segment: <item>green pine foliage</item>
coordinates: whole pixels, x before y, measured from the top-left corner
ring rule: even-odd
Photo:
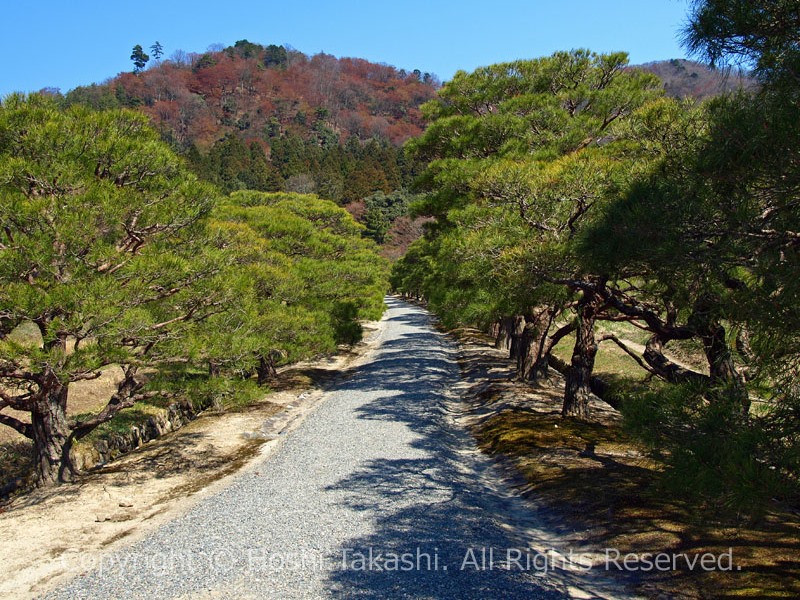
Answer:
[[[771,411],[758,411],[745,421],[738,411],[719,403],[707,403],[705,389],[690,384],[670,385],[661,383],[652,385],[650,390],[620,393],[626,429],[647,445],[653,455],[665,464],[666,468],[660,483],[669,494],[689,500],[692,504],[719,514],[761,516],[774,499],[789,499],[796,493],[796,474],[800,466],[797,445],[785,445],[788,430],[776,428],[776,415]],[[794,437],[798,431],[795,424],[792,428]]]
[[[599,342],[613,337],[594,333],[595,322],[628,322],[646,335],[640,363],[652,376],[650,390],[629,392],[622,405],[630,428],[667,463],[668,483],[693,490],[709,504],[757,514],[768,500],[798,495],[797,375],[800,364],[798,248],[798,130],[794,8],[779,2],[762,10],[736,2],[697,1],[689,30],[691,46],[716,59],[742,57],[756,65],[761,86],[699,103],[662,98],[649,76],[626,69],[624,55],[599,56],[583,51],[556,54],[548,58],[489,66],[470,73],[459,72],[423,110],[430,123],[424,135],[407,143],[412,155],[428,163],[417,184],[427,193],[410,211],[436,219],[391,271],[393,289],[426,300],[448,326],[470,325],[488,328],[516,315],[528,322],[524,333],[514,332],[512,345],[557,323],[559,331],[539,337],[544,349],[570,326],[577,331],[572,360],[566,370],[567,387],[588,382]],[[672,362],[663,351],[690,344],[701,351],[708,367],[695,372]]]
[[[460,72],[440,90],[438,97],[423,106],[423,112],[431,122],[424,135],[407,143],[412,156],[430,162],[417,183],[429,193],[412,210],[437,218],[428,242],[416,245],[434,254],[429,259],[441,276],[422,275],[422,280],[409,281],[411,271],[401,260],[393,280],[424,294],[450,324],[487,324],[507,315],[524,314],[537,304],[567,305],[571,295],[553,280],[584,275],[574,255],[573,244],[581,227],[608,197],[622,171],[630,168],[619,145],[614,143],[613,129],[639,106],[660,94],[658,81],[651,75],[626,69],[627,57],[622,53],[600,55],[579,49],[540,59],[493,65],[468,73]]]
[[[212,227],[235,258],[223,275],[224,279],[241,290],[236,308],[220,318],[230,321],[223,325],[209,323],[213,336],[219,330],[236,332],[236,340],[218,340],[216,361],[228,363],[246,371],[255,368],[261,359],[281,364],[331,352],[340,343],[352,344],[360,340],[360,320],[378,318],[382,312],[387,265],[377,256],[374,244],[362,238],[363,228],[344,210],[329,201],[293,193],[276,194],[243,191],[234,193],[214,212]]]
[[[384,244],[387,234],[397,219],[407,215],[411,204],[417,200],[418,196],[411,194],[404,190],[398,190],[389,194],[379,191],[372,194],[364,199],[365,210],[364,223],[366,228],[365,235],[379,244]]]
[[[230,403],[230,395],[252,396],[251,384],[230,382],[257,374],[257,383],[267,383],[279,365],[332,352],[340,345],[359,341],[362,319],[377,319],[383,311],[387,267],[352,216],[332,202],[298,194],[248,191],[221,198],[215,188],[198,180],[150,126],[146,116],[122,109],[95,112],[79,104],[62,110],[51,97],[13,95],[0,105],[0,422],[34,440],[36,479],[42,485],[72,477],[69,447],[123,410],[157,397]],[[67,402],[71,383],[95,378],[110,365],[119,365],[125,376],[102,410],[72,417]],[[243,148],[232,138],[222,164],[227,169],[237,157],[264,159],[260,148]],[[21,326],[34,329],[36,344],[15,333]],[[27,412],[30,419],[20,419],[5,409]]]

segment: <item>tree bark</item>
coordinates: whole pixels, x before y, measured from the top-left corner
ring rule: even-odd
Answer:
[[[69,464],[68,449],[69,428],[66,414],[68,386],[60,382],[54,373],[48,371],[42,379],[41,395],[33,403],[31,413],[31,425],[34,449],[34,462],[36,485],[41,487],[53,484],[60,480],[64,471],[64,466]]]
[[[719,301],[715,296],[708,294],[700,297],[695,304],[693,314],[691,318],[692,325],[702,342],[709,369],[712,399],[720,399],[725,398],[738,405],[745,415],[749,412],[750,403],[748,393],[743,378],[736,368],[725,334],[725,329],[716,314]]]
[[[277,373],[274,357],[270,354],[269,356],[259,356],[259,361],[256,368],[257,376],[257,384],[261,386],[265,385],[276,377]]]
[[[521,381],[535,381],[548,375],[548,364],[547,355],[552,346],[548,347],[547,339],[553,319],[553,311],[547,307],[527,317],[519,343],[517,358],[517,379]]]
[[[513,360],[518,358],[519,354],[526,322],[525,317],[520,315],[517,315],[510,318],[511,320],[511,325],[509,329],[510,335],[509,354],[509,358]]]
[[[517,345],[516,370],[516,378],[520,381],[527,381],[536,379],[536,374],[534,371],[534,365],[536,361],[536,352],[534,348],[537,335],[536,326],[532,323],[526,323]]]
[[[753,379],[754,371],[753,366],[755,362],[755,356],[750,341],[750,332],[746,326],[742,326],[737,333],[735,344],[736,349],[744,364],[739,370],[745,382]]]
[[[497,324],[497,330],[495,344],[495,349],[506,350],[510,350],[512,336],[514,329],[514,317],[502,317]]]
[[[597,313],[603,299],[595,292],[584,289],[583,296],[577,307],[577,314],[576,339],[570,365],[565,378],[565,391],[562,415],[583,418],[588,417],[588,405],[591,394],[591,381],[597,350],[597,344],[594,333]]]
[[[685,368],[669,360],[663,353],[664,344],[670,340],[664,340],[660,334],[655,334],[647,340],[643,357],[645,361],[659,377],[670,383],[686,383],[693,382],[704,385],[708,385],[710,379],[705,375]]]

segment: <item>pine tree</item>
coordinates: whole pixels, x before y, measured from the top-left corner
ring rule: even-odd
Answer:
[[[603,278],[581,270],[572,245],[582,226],[608,198],[616,176],[627,168],[609,133],[614,124],[628,117],[635,108],[660,95],[655,77],[628,69],[625,53],[598,55],[582,49],[534,60],[492,65],[470,73],[460,72],[439,91],[439,97],[422,106],[430,125],[423,136],[407,144],[414,158],[430,162],[419,183],[431,193],[415,210],[438,219],[430,233],[436,242],[429,245],[438,276],[425,279],[433,306],[456,319],[467,319],[481,323],[517,315],[528,325],[516,332],[513,350],[521,379],[532,377],[547,366],[547,354],[564,330],[548,335],[556,318],[574,307],[572,322],[577,338],[567,376],[564,415],[585,416],[596,347],[594,325],[604,304],[597,291],[605,285]]]
[[[159,41],[156,41],[150,48],[152,57],[156,62],[160,61],[160,60],[164,53],[163,48]],[[134,50],[135,53],[135,47]]]
[[[134,66],[134,73],[140,73],[145,67],[150,58],[143,50],[142,46],[138,44],[133,47],[131,56],[130,57],[133,62]]]
[[[138,400],[158,392],[144,388],[143,368],[179,357],[184,350],[173,342],[196,323],[221,310],[224,293],[210,283],[219,265],[205,239],[204,220],[214,202],[214,193],[185,171],[182,162],[158,138],[143,115],[117,110],[96,113],[78,105],[61,112],[47,97],[10,96],[0,106],[0,313],[3,334],[22,323],[34,323],[44,343],[41,347],[20,345],[5,336],[0,342],[0,409],[10,408],[30,414],[29,424],[0,411],[0,421],[33,440],[37,480],[41,486],[71,476],[69,452],[72,443]],[[74,382],[96,378],[106,365],[120,364],[125,376],[103,410],[77,421],[67,416],[68,387]]]

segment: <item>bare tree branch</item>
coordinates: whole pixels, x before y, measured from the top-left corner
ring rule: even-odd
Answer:
[[[4,408],[9,407],[16,410],[25,411],[29,410],[30,408],[27,402],[32,398],[32,392],[28,392],[15,396],[3,391],[0,391],[0,411]]]
[[[82,381],[93,380],[97,379],[102,376],[102,371],[95,371],[91,372],[83,373],[75,375],[70,377],[70,382]]]
[[[14,429],[19,433],[29,439],[33,439],[33,429],[31,424],[23,422],[7,414],[0,413],[0,423],[4,424]]]
[[[625,352],[642,368],[653,375],[661,377],[661,375],[655,370],[645,363],[643,359],[632,350],[615,335],[609,333],[601,335],[598,339],[598,343],[604,341],[612,341]]]

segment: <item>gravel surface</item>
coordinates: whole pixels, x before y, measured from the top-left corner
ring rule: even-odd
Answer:
[[[447,391],[460,378],[452,343],[431,328],[425,311],[390,298],[379,348],[366,363],[337,384],[298,428],[287,434],[277,451],[219,493],[203,500],[190,511],[129,548],[104,557],[97,567],[46,598],[460,598],[561,598],[535,566],[527,565],[524,547],[495,516],[498,506],[509,501],[491,475],[491,465],[475,450],[473,440],[454,420]]]

